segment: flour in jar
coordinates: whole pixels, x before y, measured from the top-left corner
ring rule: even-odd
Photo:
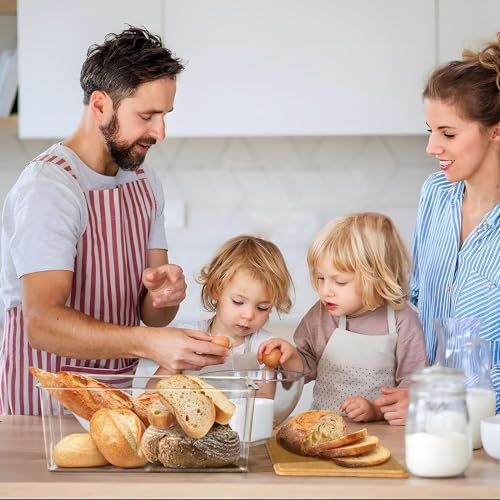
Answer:
[[[406,457],[406,466],[411,473],[418,476],[429,477],[447,477],[456,476],[464,473],[470,462],[472,454],[469,438],[465,434],[458,432],[451,432],[447,434],[435,434],[420,432],[407,434],[405,439]]]

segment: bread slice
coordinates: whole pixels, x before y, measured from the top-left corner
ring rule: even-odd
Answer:
[[[148,393],[142,395],[137,398],[146,408],[147,417],[150,425],[158,429],[167,429],[177,424],[176,418],[174,414],[162,401],[158,392]]]
[[[199,384],[185,375],[179,374],[175,374],[160,380],[156,386],[162,400],[173,412],[180,426],[188,437],[196,438],[200,438],[206,435],[215,421],[215,409],[213,401],[203,393]]]
[[[278,431],[276,437],[279,444],[288,450],[301,455],[309,455],[311,450],[323,442],[336,440],[344,435],[346,426],[345,422],[342,416],[333,411],[323,410],[310,410],[301,413],[288,420]]]
[[[357,467],[363,467],[377,465],[382,464],[388,461],[391,455],[390,451],[385,447],[379,444],[377,447],[368,453],[361,455],[357,456],[339,457],[333,458],[334,463],[341,466],[354,468]]]
[[[367,437],[368,433],[366,427],[355,432],[345,435],[333,440],[321,442],[315,446],[309,449],[308,453],[313,456],[320,455],[324,452],[328,451],[332,449],[343,447],[350,444],[356,443],[362,440]]]
[[[215,422],[224,425],[228,424],[236,410],[236,405],[228,399],[224,392],[220,390],[198,377],[190,375],[186,375],[186,376],[200,385],[201,388],[204,389],[203,393],[213,401],[215,408]]]
[[[366,454],[370,452],[376,448],[379,443],[379,438],[375,436],[368,436],[354,443],[344,446],[323,451],[318,455],[325,458],[331,458],[352,456],[356,456]]]

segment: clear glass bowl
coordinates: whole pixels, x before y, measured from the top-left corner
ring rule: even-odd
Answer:
[[[234,379],[247,379],[249,385],[253,385],[256,389],[251,431],[251,442],[255,444],[272,437],[272,429],[282,423],[294,410],[302,394],[304,383],[304,374],[287,370],[266,368],[257,370],[227,370],[212,372],[205,377],[208,382],[211,377],[221,377],[226,380]]]

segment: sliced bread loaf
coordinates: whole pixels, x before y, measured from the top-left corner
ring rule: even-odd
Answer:
[[[367,437],[368,433],[366,427],[355,432],[348,434],[342,436],[336,439],[321,442],[309,449],[309,454],[315,456],[332,449],[343,447],[350,444],[359,442],[360,441]]]
[[[309,455],[311,450],[323,442],[336,440],[344,435],[346,425],[344,419],[334,411],[322,410],[311,410],[300,413],[288,420],[278,431],[276,437],[279,444],[290,451],[302,455]]]
[[[206,435],[215,421],[215,409],[213,401],[203,393],[199,384],[185,375],[180,374],[176,374],[160,380],[156,387],[162,401],[168,408],[172,410],[179,424],[187,436],[194,438],[200,438]]]
[[[379,438],[375,436],[368,436],[360,440],[351,444],[344,446],[322,451],[319,455],[320,457],[329,458],[352,456],[364,455],[370,452],[376,448],[379,442]]]
[[[368,453],[361,455],[357,456],[337,457],[331,459],[338,465],[349,467],[363,467],[377,465],[382,464],[389,460],[391,454],[389,450],[382,445],[378,445],[377,447]]]

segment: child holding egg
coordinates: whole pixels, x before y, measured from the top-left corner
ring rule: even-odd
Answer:
[[[292,280],[282,254],[274,243],[254,236],[243,235],[230,239],[219,248],[211,262],[202,269],[198,281],[202,285],[201,296],[203,308],[215,314],[209,319],[175,326],[208,332],[213,338],[213,342],[230,347],[230,353],[224,364],[208,366],[194,373],[198,375],[215,371],[233,369],[256,369],[260,368],[256,353],[261,343],[271,338],[271,334],[263,328],[267,321],[273,308],[279,313],[289,313],[292,303],[290,292],[292,285]],[[136,375],[140,376],[163,375],[172,373],[149,360],[141,359],[137,368]],[[155,385],[156,380],[152,379],[150,384]]]
[[[259,347],[258,359],[275,349],[281,350],[280,363],[285,369],[304,372],[306,383],[314,379],[313,408],[338,410],[355,421],[362,422],[384,419],[383,412],[373,402],[380,394],[380,387],[407,387],[413,371],[426,365],[425,347],[422,327],[416,310],[408,303],[409,257],[400,236],[390,218],[378,213],[356,213],[331,222],[323,229],[310,246],[307,259],[312,282],[319,295],[319,300],[304,316],[294,334],[295,347],[283,339],[270,339]]]

